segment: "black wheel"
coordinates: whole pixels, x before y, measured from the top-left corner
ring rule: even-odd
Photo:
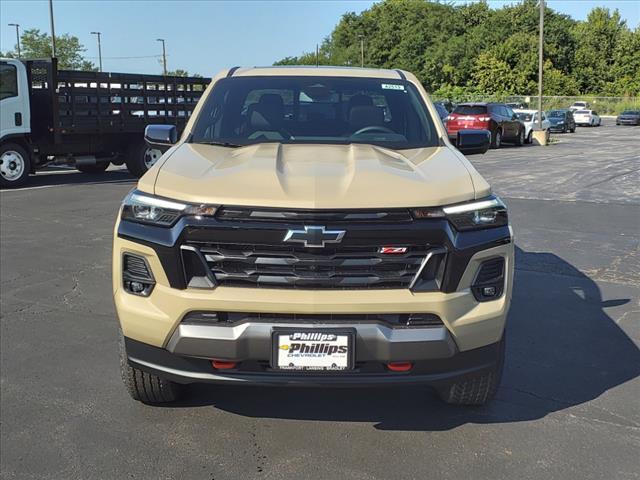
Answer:
[[[500,342],[498,356],[495,367],[490,371],[468,377],[463,380],[452,383],[437,389],[439,397],[446,403],[457,405],[483,405],[489,401],[495,396],[501,380],[504,365],[506,341],[506,334],[503,334],[503,338]]]
[[[525,133],[524,129],[520,129],[516,138],[515,145],[518,146],[522,146],[525,142]]]
[[[131,366],[128,361],[123,337],[120,333],[119,345],[121,376],[127,390],[131,397],[135,400],[150,404],[159,404],[173,402],[179,398],[184,386],[138,369]]]
[[[160,150],[151,148],[143,141],[141,141],[132,143],[127,150],[125,162],[130,173],[137,177],[140,177],[146,173],[158,160],[162,154]]]
[[[567,125],[563,126],[562,133],[565,134],[567,133],[567,128],[566,126]]]
[[[102,162],[94,165],[76,165],[76,169],[83,173],[95,174],[104,173],[109,166],[109,162]]]
[[[8,143],[0,146],[0,186],[4,188],[14,188],[19,187],[25,184],[31,171],[31,164],[30,157],[26,150],[20,145],[13,143]]]
[[[576,126],[574,126],[570,131],[571,133],[575,133],[576,129]]]
[[[491,148],[495,149],[499,149],[501,147],[502,141],[502,134],[499,128],[493,132],[491,142]]]
[[[533,141],[532,136],[532,132],[531,130],[527,136],[526,143],[528,144],[532,144]]]

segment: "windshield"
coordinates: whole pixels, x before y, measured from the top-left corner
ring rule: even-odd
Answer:
[[[240,146],[269,142],[292,144],[309,143],[336,144],[367,143],[398,149],[438,146],[438,135],[433,122],[415,87],[408,81],[366,78],[270,76],[225,78],[217,82],[207,99],[194,125],[191,142]]]
[[[579,110],[574,113],[579,115],[582,114],[588,114],[592,113],[588,110]]]
[[[550,111],[549,113],[549,117],[552,118],[564,118],[566,114],[566,112],[562,111]]]
[[[640,111],[631,111],[627,110],[622,112],[622,115],[640,115]]]
[[[571,106],[578,107],[584,107],[586,106],[586,102],[576,102]]]
[[[480,105],[459,105],[454,109],[453,113],[463,115],[478,115],[487,113],[487,107]]]
[[[531,113],[517,113],[518,118],[523,121],[526,122],[528,122],[532,120],[533,116]]]

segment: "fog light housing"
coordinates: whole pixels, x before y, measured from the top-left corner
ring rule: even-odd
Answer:
[[[503,257],[495,257],[482,262],[471,287],[473,293],[476,300],[482,302],[494,300],[499,298],[503,295],[505,278],[504,276],[505,260]]]
[[[123,278],[123,286],[124,290],[133,295],[146,297],[150,295],[155,285],[155,280],[151,272],[149,265],[144,257],[128,253],[124,253],[122,258]]]

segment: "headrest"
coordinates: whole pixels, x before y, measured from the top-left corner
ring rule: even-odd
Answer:
[[[374,106],[356,106],[351,109],[349,115],[349,125],[354,130],[358,130],[364,127],[371,126],[380,126],[384,125],[384,113],[381,108]]]
[[[350,98],[348,101],[349,110],[354,107],[359,106],[373,106],[373,101],[371,97],[366,95],[361,94],[357,94]]]
[[[252,128],[259,130],[279,129],[284,119],[284,104],[281,96],[277,94],[262,94],[258,102],[249,106],[248,111],[249,122]]]

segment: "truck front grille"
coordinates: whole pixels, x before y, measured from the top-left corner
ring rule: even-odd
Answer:
[[[418,273],[422,271],[439,271],[439,268],[424,269],[425,258],[433,246],[409,246],[406,253],[398,254],[380,253],[380,246],[328,246],[321,249],[315,248],[311,249],[301,246],[204,243],[189,242],[188,248],[198,250],[218,285],[246,287],[321,289],[409,288]],[[445,258],[441,255],[429,256],[429,261],[440,262]],[[190,272],[185,270],[188,285]]]

